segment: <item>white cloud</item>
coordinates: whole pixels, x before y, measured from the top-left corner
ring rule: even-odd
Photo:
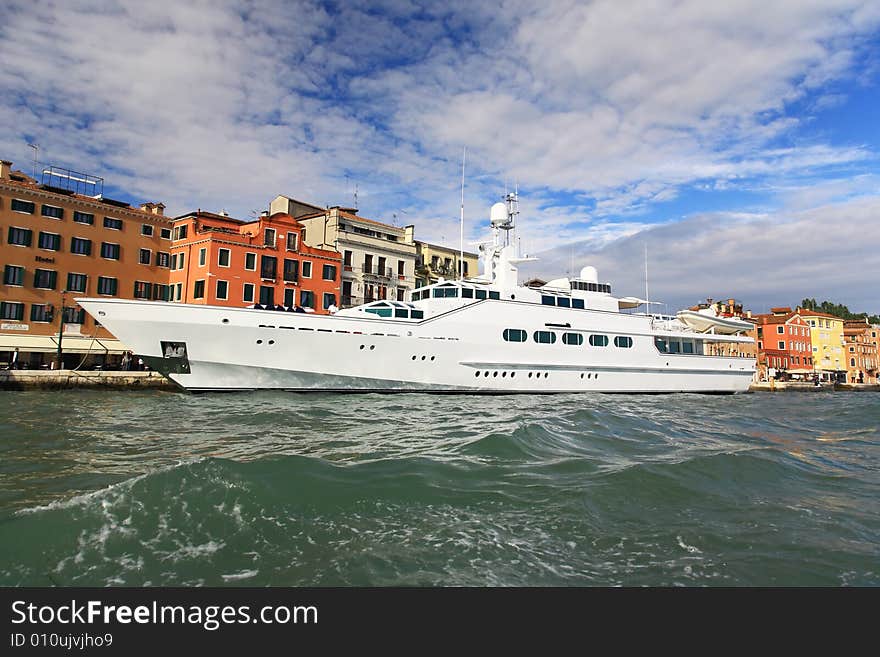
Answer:
[[[313,3],[106,0],[101,2],[11,3],[0,23],[0,120],[7,129],[0,135],[0,155],[27,169],[28,140],[37,140],[46,161],[103,175],[116,187],[143,199],[164,200],[173,212],[222,207],[243,218],[281,192],[320,204],[349,203],[356,182],[364,215],[389,221],[396,212],[401,223],[415,222],[420,236],[457,243],[458,186],[461,146],[468,145],[467,240],[479,238],[490,204],[502,194],[504,182],[524,186],[522,240],[533,251],[586,238],[600,244],[645,227],[644,213],[698,183],[712,190],[756,187],[755,179],[789,178],[834,166],[856,166],[874,156],[868,146],[782,138],[803,129],[803,117],[786,114],[787,104],[841,77],[866,75],[853,67],[880,18],[875,2],[844,1],[704,3],[699,1],[624,3],[610,1],[501,2],[501,8],[457,1],[420,7],[406,0],[326,8]]]
[[[876,230],[880,214],[880,197],[872,196],[795,212],[766,214],[711,213],[694,215],[677,222],[653,227],[598,249],[584,242],[541,253],[542,260],[529,268],[527,273],[552,277],[569,269],[572,252],[575,256],[575,270],[587,264],[597,266],[601,278],[611,283],[615,292],[622,296],[644,294],[644,246],[648,247],[651,297],[667,303],[670,312],[708,298],[736,298],[758,313],[772,306],[796,304],[807,296],[846,304],[855,312],[865,311],[873,313],[880,311],[877,274],[880,255],[880,231]]]

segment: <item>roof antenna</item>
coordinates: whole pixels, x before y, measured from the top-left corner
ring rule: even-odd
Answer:
[[[461,193],[460,220],[460,254],[458,266],[458,279],[462,281],[464,272],[463,259],[463,235],[464,213],[464,196],[465,174],[466,146],[463,147],[462,166]]]
[[[34,150],[33,155],[33,177],[36,181],[37,157],[39,147],[37,144],[31,143],[26,144]],[[50,179],[50,183],[52,182]]]
[[[354,207],[357,212],[358,208],[358,185],[357,182],[355,186],[354,197]]]

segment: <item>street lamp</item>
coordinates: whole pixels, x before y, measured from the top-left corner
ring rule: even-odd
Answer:
[[[56,369],[61,371],[63,362],[62,359],[62,344],[65,309],[65,298],[68,290],[62,290],[61,295],[61,302],[59,322],[58,340],[56,362]]]

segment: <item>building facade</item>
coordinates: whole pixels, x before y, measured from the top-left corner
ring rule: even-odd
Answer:
[[[834,380],[845,375],[847,364],[846,356],[844,350],[843,319],[823,312],[798,308],[797,311],[811,327],[811,341],[813,354],[814,368],[821,376],[823,380]]]
[[[341,307],[348,307],[380,299],[407,300],[416,282],[415,270],[416,254],[413,226],[398,227],[358,216],[355,209],[333,207],[317,212],[301,214],[295,218],[305,227],[304,241],[312,247],[337,250],[342,258]],[[308,209],[308,205],[280,195],[270,204],[271,212],[284,209],[290,212],[302,212],[301,208]]]
[[[812,377],[814,370],[811,327],[797,312],[793,312],[790,308],[773,308],[771,313],[754,315],[751,319],[756,325],[755,333],[757,352],[757,370],[759,380],[766,380],[780,376],[794,376],[803,378]]]
[[[478,254],[466,252],[462,253],[458,250],[443,246],[435,245],[416,240],[416,261],[415,270],[416,276],[415,287],[420,287],[436,283],[442,278],[448,279],[467,278],[478,276]]]
[[[3,266],[3,280],[0,289],[0,367],[15,360],[15,366],[36,368],[54,366],[61,340],[63,365],[67,367],[92,367],[118,360],[126,348],[75,304],[75,297],[98,296],[167,300],[172,227],[161,204],[145,203],[139,209],[103,196],[103,180],[53,168],[52,184],[40,182],[12,168],[12,163],[4,160],[0,164],[0,260]],[[84,181],[101,192],[91,196],[80,192]]]
[[[877,383],[878,367],[877,328],[869,324],[865,321],[845,321],[843,330],[847,375],[847,381],[855,383]]]
[[[341,255],[335,251],[311,247],[304,243],[304,226],[288,214],[262,215],[258,220],[245,223],[224,215],[199,210],[174,218],[172,229],[170,276],[171,302],[241,307],[254,305],[303,309],[307,312],[326,314],[339,304],[341,269]]]

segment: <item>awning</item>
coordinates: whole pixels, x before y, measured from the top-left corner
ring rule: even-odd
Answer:
[[[619,309],[634,308],[644,304],[657,305],[663,305],[663,302],[657,301],[648,301],[635,297],[630,296],[626,297],[618,298]]]
[[[126,351],[131,351],[116,338],[95,338],[80,336],[70,336],[64,335],[62,339],[62,353],[97,354],[121,354]],[[0,351],[13,351],[17,348],[21,353],[56,353],[58,348],[58,336],[44,336],[22,335],[0,334]]]

